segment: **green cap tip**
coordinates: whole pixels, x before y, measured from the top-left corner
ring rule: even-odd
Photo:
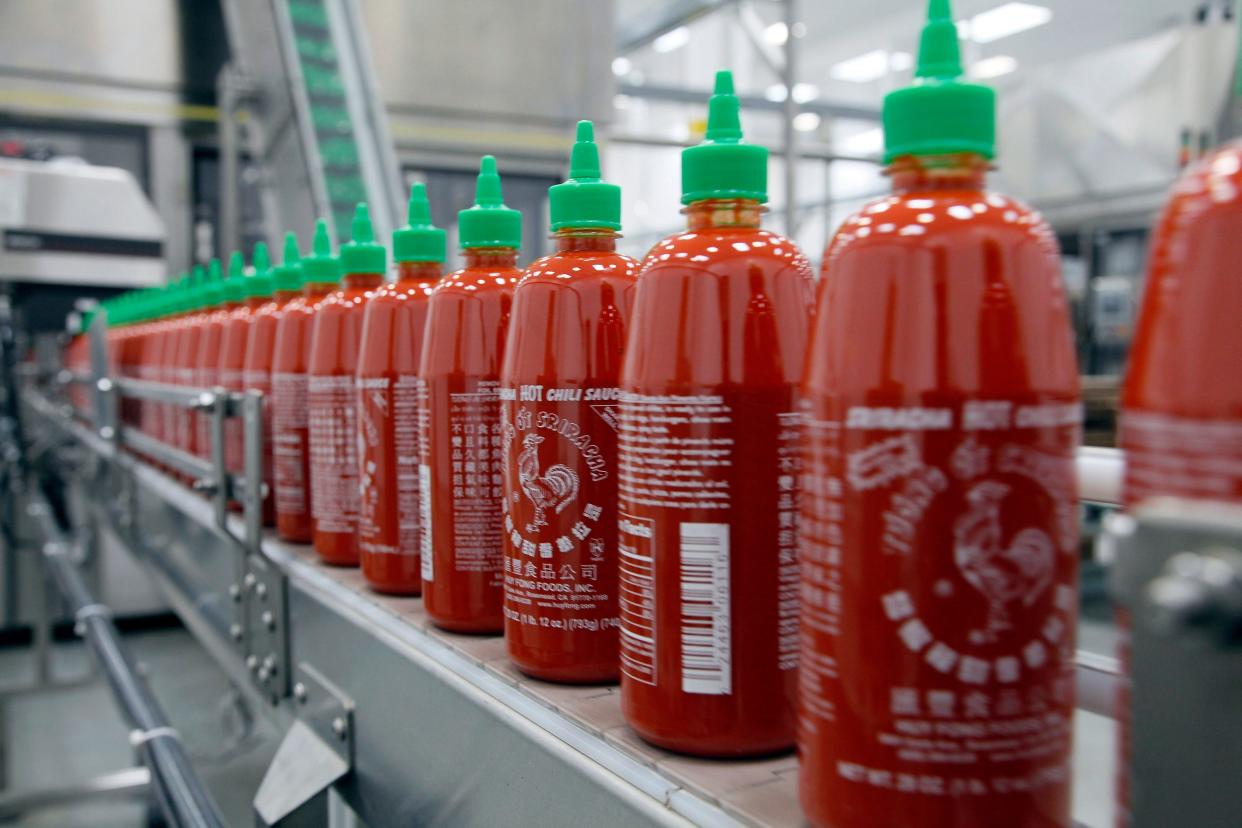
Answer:
[[[594,140],[594,130],[592,121],[582,119],[576,126],[576,139],[571,150],[569,180],[549,188],[550,225],[553,231],[569,228],[597,228],[620,229],[620,189],[617,185],[602,181],[598,147]]]
[[[356,206],[351,226],[351,240],[357,244],[372,243],[374,239],[373,229],[369,213],[369,208],[365,202],[359,202]]]
[[[351,226],[351,241],[343,245],[340,250],[340,266],[343,273],[350,274],[354,273],[381,274],[386,270],[386,252],[382,245],[375,242],[373,228],[366,202],[358,202]]]
[[[245,264],[242,254],[238,251],[234,251],[231,255],[229,261],[228,274],[228,278],[240,278],[244,276]]]
[[[882,116],[885,139],[884,159],[886,163],[902,156],[929,156],[974,153],[990,159],[995,155],[995,94],[991,87],[960,81],[963,73],[956,26],[953,21],[950,0],[929,0],[926,22],[921,32],[914,84],[885,95]]]
[[[476,205],[484,207],[503,205],[503,197],[501,183],[495,158],[490,155],[482,156],[476,187]]]
[[[301,262],[303,283],[334,283],[340,281],[340,263],[332,254],[331,240],[326,219],[320,218],[316,224],[312,245],[312,254]]]
[[[252,256],[252,264],[256,272],[263,272],[271,269],[271,262],[267,242],[261,241],[255,244]]]
[[[521,213],[504,205],[501,183],[495,158],[489,155],[482,157],[476,187],[476,204],[459,212],[459,240],[462,248],[518,248],[521,241]]]
[[[287,231],[285,235],[282,256],[282,264],[292,264],[297,263],[300,259],[300,253],[296,234],[292,231]]]
[[[407,226],[395,230],[393,234],[393,259],[398,262],[444,262],[446,250],[446,232],[432,224],[429,202],[424,184],[420,182],[412,185],[408,205],[408,217]]]
[[[575,142],[571,150],[569,178],[579,180],[593,179],[598,180],[601,176],[599,153],[597,144],[595,143],[593,123],[588,120],[582,120],[577,123]]]
[[[744,142],[740,119],[740,103],[734,91],[733,77],[729,70],[721,70],[716,73],[713,93],[708,102],[707,126],[703,143],[682,151],[682,203],[713,199],[741,199],[767,201],[767,148]]]
[[[302,279],[302,272],[299,249],[296,234],[292,231],[287,231],[284,238],[282,261],[272,269],[273,288],[278,291],[289,292],[296,291],[300,288]]]

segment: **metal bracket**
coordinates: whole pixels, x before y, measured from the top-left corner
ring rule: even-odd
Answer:
[[[287,577],[276,567],[259,555],[246,555],[245,560],[245,573],[242,580],[243,640],[246,664],[256,683],[273,705],[289,693],[290,683],[288,592]]]
[[[303,662],[298,665],[294,694],[298,718],[286,734],[262,781],[254,801],[257,824],[261,826],[316,826],[328,824],[328,790],[352,770],[354,751],[354,704],[352,699],[336,687],[310,664]]]
[[[1121,635],[1128,636],[1129,668],[1128,703],[1129,755],[1130,824],[1137,828],[1185,824],[1210,828],[1234,826],[1242,809],[1242,788],[1236,784],[1236,750],[1242,739],[1242,712],[1237,705],[1236,690],[1242,683],[1242,506],[1156,497],[1139,505],[1131,514],[1114,514],[1106,523],[1106,548],[1114,557],[1112,585],[1115,598],[1130,619]]]

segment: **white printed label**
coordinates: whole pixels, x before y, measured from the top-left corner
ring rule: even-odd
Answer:
[[[353,376],[311,376],[308,383],[309,415],[309,448],[311,469],[312,509],[317,531],[329,533],[352,533],[356,531],[360,501],[357,450],[356,405]]]
[[[289,515],[301,515],[306,513],[308,507],[305,447],[308,397],[306,373],[277,372],[272,374],[272,407],[273,457],[275,469],[276,508],[279,512]]]
[[[621,622],[621,670],[627,679],[650,685],[656,685],[655,586],[655,558],[653,521],[621,513],[618,520],[619,604]]]
[[[710,695],[728,695],[731,691],[731,630],[729,552],[729,525],[721,523],[680,523],[680,579],[681,601],[682,686],[683,692]]]
[[[421,542],[421,579],[428,582],[434,582],[434,557],[432,547],[432,491],[430,466],[424,463],[419,465],[420,495],[420,504],[422,531]]]

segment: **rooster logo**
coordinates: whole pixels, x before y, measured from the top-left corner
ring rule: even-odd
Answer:
[[[995,481],[984,481],[974,486],[966,495],[968,509],[954,523],[954,560],[965,580],[981,593],[988,603],[989,613],[985,638],[990,641],[1012,626],[1008,607],[1012,601],[1021,600],[1023,606],[1031,606],[1051,582],[1054,565],[1054,546],[1048,535],[1040,529],[1029,527],[1016,532],[1008,546],[1004,546],[1000,518],[1000,505],[1011,487]]]
[[[534,512],[531,522],[526,525],[526,531],[533,532],[546,525],[545,511],[552,508],[557,515],[578,496],[579,478],[576,472],[562,464],[556,464],[541,473],[537,446],[544,441],[544,437],[534,434],[527,434],[523,439],[524,448],[517,458],[518,480],[521,488],[534,506]]]

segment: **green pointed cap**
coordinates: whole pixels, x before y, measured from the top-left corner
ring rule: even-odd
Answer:
[[[341,273],[339,260],[331,253],[331,243],[326,220],[318,219],[313,237],[312,254],[301,262],[303,284],[312,283],[335,283],[340,281]]]
[[[681,151],[682,204],[708,199],[750,199],[767,202],[767,168],[768,150],[764,147],[743,142],[739,114],[739,101],[735,93],[731,71],[723,70],[716,73],[714,92],[708,103],[707,127],[704,142]]]
[[[446,231],[433,225],[431,220],[430,207],[424,183],[416,183],[412,186],[409,200],[407,225],[394,231],[392,241],[394,262],[444,262],[446,253]]]
[[[961,81],[962,69],[956,28],[954,24],[949,0],[929,0],[928,19],[921,36],[914,84],[886,94],[883,102],[882,119],[885,137],[884,163],[906,155],[923,156],[968,153],[977,153],[990,160],[995,154],[996,95],[990,87]]]
[[[551,229],[555,231],[565,228],[597,228],[620,229],[621,201],[621,190],[619,186],[602,180],[598,147],[595,141],[592,121],[578,121],[575,142],[571,151],[569,180],[549,188],[549,201]]]
[[[292,292],[300,290],[302,282],[302,269],[296,234],[289,230],[285,235],[282,262],[273,269],[273,286],[275,291]]]
[[[253,271],[245,280],[245,293],[248,298],[261,297],[270,297],[274,288],[274,282],[267,242],[260,241],[255,246],[252,256]]]
[[[228,276],[224,281],[223,294],[225,302],[234,304],[242,302],[246,295],[246,279],[244,258],[240,252],[234,250],[229,261]]]
[[[351,241],[341,246],[339,254],[341,271],[345,274],[384,274],[387,267],[386,252],[383,246],[375,241],[373,229],[366,203],[360,201],[356,207],[351,227]]]
[[[218,258],[212,258],[209,263],[201,292],[203,307],[214,307],[224,302],[224,289],[221,264]]]
[[[482,156],[477,183],[475,204],[459,213],[459,243],[462,248],[520,248],[522,230],[522,218],[520,212],[504,205],[500,180],[494,156]]]

